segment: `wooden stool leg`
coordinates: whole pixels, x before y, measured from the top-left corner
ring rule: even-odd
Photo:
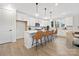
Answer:
[[[52,40],[50,41],[54,40],[54,36],[52,35],[51,34]]]
[[[33,38],[32,42],[32,46],[33,46],[34,40]]]
[[[36,40],[36,51],[37,49],[38,44],[37,46],[37,44],[38,42]]]
[[[50,35],[50,39],[52,42],[52,35]]]
[[[45,40],[46,37],[44,35],[45,46],[46,44],[46,38]]]
[[[50,35],[49,38],[50,38],[49,41],[52,41],[52,35]]]
[[[54,41],[54,36],[52,36],[53,38]]]
[[[42,40],[41,38],[40,41],[43,48]]]
[[[49,37],[47,35],[48,43],[49,41]]]

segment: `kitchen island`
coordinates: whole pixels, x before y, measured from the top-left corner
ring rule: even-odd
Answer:
[[[32,39],[33,35],[39,30],[27,30],[29,31],[25,31],[24,34],[24,44],[27,49],[29,49],[36,45],[35,43],[32,47],[32,45],[33,37]],[[42,37],[42,41],[44,44],[45,40],[48,41],[48,39],[46,37],[44,41],[44,37]],[[51,38],[49,35],[49,40]],[[33,42],[36,43],[36,41]],[[40,39],[39,42],[40,44]],[[43,29],[42,31],[44,31]]]
[[[32,42],[33,38],[31,37],[38,31],[36,30],[27,30],[29,31],[25,31],[24,34],[24,44],[27,49],[31,48],[32,46]]]

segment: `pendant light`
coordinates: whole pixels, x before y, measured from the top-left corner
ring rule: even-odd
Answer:
[[[36,3],[36,12],[35,16],[38,17],[39,16],[38,11],[38,3]]]
[[[45,12],[44,16],[45,14],[44,19],[47,19],[47,14],[46,16],[47,8],[43,9],[45,10]]]
[[[50,11],[50,20],[52,17],[52,11]]]

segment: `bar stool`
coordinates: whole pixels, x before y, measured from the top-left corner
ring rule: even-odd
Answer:
[[[49,31],[49,36],[51,36],[51,42],[53,38],[54,40],[53,36],[54,38],[54,30],[50,30],[52,31]]]
[[[45,45],[47,41],[46,40],[47,38],[49,43],[49,37],[50,33],[47,29],[44,33],[43,31],[44,41],[45,39]]]
[[[55,37],[57,37],[57,33],[58,33],[57,27],[56,29],[53,34],[54,34]]]
[[[32,47],[35,43],[36,45],[36,51],[37,49],[37,45],[39,42],[39,40],[42,46],[42,31],[37,31],[39,32],[36,32],[34,36],[31,38],[33,38],[32,45]],[[36,41],[36,43],[33,42]]]

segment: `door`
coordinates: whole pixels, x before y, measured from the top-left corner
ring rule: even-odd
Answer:
[[[12,34],[13,36],[12,31],[13,31],[12,26],[13,26],[12,23],[12,13],[8,13],[10,12],[11,12],[11,11],[4,9],[0,9],[0,44],[10,42],[12,42]]]

